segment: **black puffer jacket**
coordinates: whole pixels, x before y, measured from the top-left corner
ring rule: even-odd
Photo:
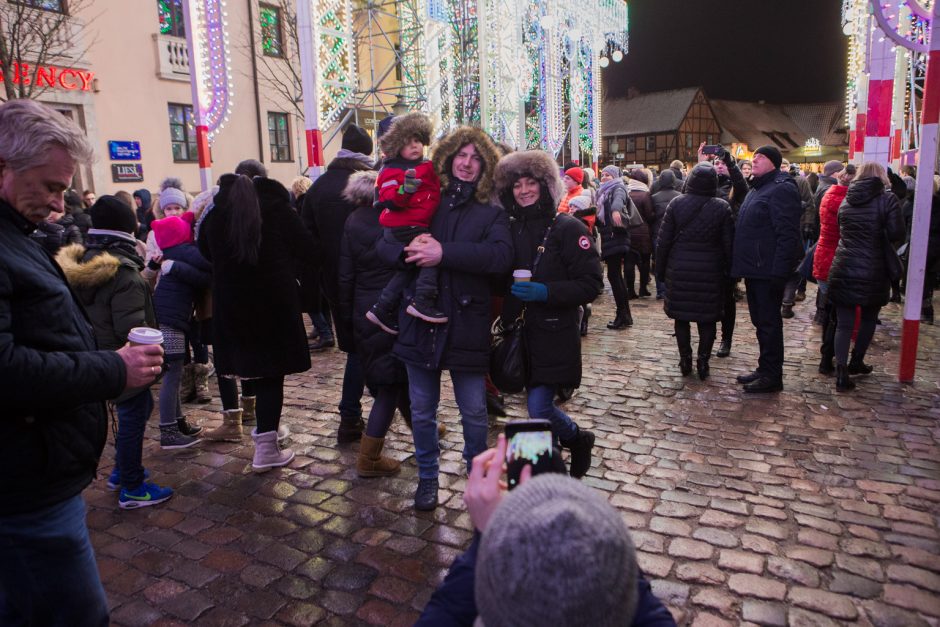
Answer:
[[[903,219],[897,197],[885,188],[883,182],[875,177],[853,180],[838,213],[840,240],[836,249],[828,280],[830,301],[839,306],[884,306],[889,301],[890,283],[885,270],[885,233],[892,242],[900,241],[904,236]]]
[[[257,264],[250,265],[235,258],[227,237],[227,225],[231,211],[230,199],[236,175],[227,174],[220,178],[220,188],[214,199],[214,206],[204,217],[199,233],[199,248],[212,265],[213,332],[216,367],[221,374],[248,377],[272,377],[305,371],[310,368],[310,356],[301,314],[300,297],[295,276],[299,267],[313,263],[314,242],[290,204],[289,192],[274,179],[256,177],[253,182],[262,214],[261,241]]]
[[[490,304],[494,277],[503,276],[511,270],[512,249],[506,212],[496,205],[482,203],[475,197],[476,185],[454,179],[443,192],[440,205],[431,223],[431,233],[442,245],[443,255],[439,268],[439,294],[437,304],[450,320],[445,324],[431,324],[407,314],[402,306],[399,318],[400,332],[393,352],[406,363],[431,370],[452,369],[462,371],[484,373],[488,371],[491,340]],[[399,257],[400,245],[384,243],[384,239],[378,244],[385,263],[394,264]],[[414,281],[404,291],[402,303],[407,304],[414,297]]]
[[[163,263],[174,261],[166,273],[161,276],[153,297],[158,323],[182,331],[189,332],[195,304],[202,299],[204,291],[210,284],[212,266],[193,244],[185,243],[163,249]]]
[[[675,188],[682,182],[677,181],[673,170],[666,168],[657,180],[659,187],[658,191],[652,194],[652,198],[654,205],[654,217],[650,229],[654,244],[656,242],[667,207],[672,200],[682,193]]]
[[[603,276],[600,260],[586,227],[578,220],[567,214],[555,214],[553,203],[539,203],[527,208],[512,207],[510,229],[514,247],[514,268],[531,268],[539,245],[543,242],[547,228],[554,222],[546,247],[531,280],[547,285],[549,299],[545,302],[530,302],[525,306],[525,334],[530,366],[529,386],[550,385],[573,387],[580,385],[582,370],[578,307],[596,299],[603,289]],[[522,302],[508,293],[502,315],[504,321],[515,320],[522,308]]]
[[[341,245],[338,271],[339,291],[337,326],[351,324],[355,351],[360,357],[366,383],[369,387],[407,383],[407,375],[401,362],[391,354],[396,338],[367,320],[365,315],[377,301],[381,292],[395,272],[395,268],[383,262],[376,249],[376,243],[382,236],[383,230],[378,221],[381,209],[372,207],[371,199],[366,205],[352,212],[346,221]],[[368,179],[374,183],[375,177]]]
[[[664,306],[666,315],[677,320],[700,322],[718,321],[722,315],[722,291],[730,269],[734,229],[734,223],[730,207],[726,201],[715,197],[718,180],[713,167],[700,164],[690,172],[686,186],[686,193],[673,200],[668,207],[660,232],[656,253],[657,279],[666,283],[667,291]]]
[[[631,202],[627,194],[626,186],[618,179],[613,186],[599,199],[598,216],[596,226],[601,238],[601,256],[604,260],[617,255],[623,255],[630,252],[630,233],[625,222],[622,228],[614,228],[612,219],[610,217],[612,213],[621,211],[627,202]]]
[[[794,178],[777,170],[773,170],[751,181],[751,188],[742,204],[737,218],[731,275],[737,278],[786,281],[793,273],[801,256],[800,230],[799,226],[802,206],[798,189]]]
[[[106,399],[117,397],[125,388],[125,366],[117,352],[97,350],[91,324],[68,287],[64,275],[44,251],[27,237],[34,227],[4,201],[0,200],[0,395],[3,405],[0,427],[0,517],[45,508],[79,494],[93,479],[107,435]]]

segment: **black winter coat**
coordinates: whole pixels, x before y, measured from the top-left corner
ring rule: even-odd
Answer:
[[[226,235],[226,228],[231,212],[229,201],[235,175],[227,174],[220,178],[220,189],[214,200],[214,207],[205,217],[199,232],[199,248],[212,265],[213,330],[215,365],[220,374],[247,377],[271,377],[306,371],[310,368],[310,356],[303,322],[296,273],[301,264],[314,264],[314,241],[291,206],[288,190],[273,179],[258,177],[253,180],[262,214],[261,241],[257,264],[250,265],[235,259]]]
[[[892,242],[900,241],[904,236],[903,218],[897,197],[886,188],[880,179],[872,177],[853,181],[838,212],[840,238],[830,270],[828,280],[830,302],[842,306],[883,306],[887,304],[890,293],[890,283],[885,270],[885,233]]]
[[[339,281],[339,296],[337,317],[337,331],[340,326],[351,325],[354,342],[353,348],[360,358],[366,383],[369,387],[407,383],[407,374],[401,362],[391,354],[396,338],[367,320],[365,315],[377,301],[382,291],[395,272],[395,268],[383,262],[376,249],[376,243],[382,236],[383,230],[378,221],[381,209],[370,206],[356,209],[346,221],[340,252],[338,275]]]
[[[601,238],[601,257],[605,260],[613,256],[624,255],[630,252],[630,231],[626,228],[620,228],[614,229],[613,222],[610,217],[612,213],[621,211],[629,200],[626,187],[620,180],[612,187],[602,200],[602,206],[598,206],[598,217],[596,226]],[[628,226],[624,221],[624,227]]]
[[[657,242],[661,227],[662,222],[669,204],[673,199],[681,195],[679,191],[671,187],[663,187],[657,192],[652,194],[652,198],[654,206],[654,218],[651,227],[651,233],[654,244]]]
[[[210,284],[212,266],[203,256],[195,245],[186,243],[163,249],[163,264],[172,259],[169,271],[161,275],[153,297],[158,323],[185,332],[189,332],[195,304],[201,301],[204,291]]]
[[[98,351],[90,322],[71,291],[59,267],[28,235],[35,227],[4,201],[0,200],[0,398],[4,404],[0,417],[0,516],[29,512],[59,503],[80,493],[94,477],[107,434],[106,399],[118,397],[126,385],[124,361],[113,351]]]
[[[643,224],[630,227],[630,245],[633,250],[642,255],[648,255],[652,253],[652,239],[650,226],[655,217],[655,210],[651,195],[648,191],[639,189],[630,190],[628,186],[628,195],[633,202],[643,220]]]
[[[491,341],[491,304],[493,279],[511,272],[512,248],[507,213],[497,205],[479,203],[474,197],[475,185],[454,179],[442,194],[441,202],[431,224],[430,233],[442,244],[443,254],[438,273],[439,294],[437,304],[450,320],[445,324],[431,324],[405,313],[405,308],[414,296],[414,281],[404,290],[399,319],[400,331],[393,353],[406,363],[431,370],[453,369],[459,371],[488,373]],[[378,243],[383,260],[390,266],[397,264],[401,244],[386,242],[384,238]]]
[[[734,230],[734,222],[729,204],[722,199],[690,194],[684,194],[670,202],[661,228],[656,250],[656,265],[657,279],[666,283],[665,313],[672,319],[699,322],[713,322],[722,318],[723,291],[730,268]]]
[[[545,249],[533,274],[532,281],[545,284],[548,289],[548,300],[544,302],[525,303],[525,338],[530,367],[528,386],[547,385],[575,387],[580,384],[582,372],[578,308],[596,299],[603,290],[603,275],[599,257],[586,227],[577,219],[567,214],[555,214],[554,206],[537,204],[526,208],[513,207],[510,228],[514,250],[514,269],[531,269],[539,246],[542,242],[549,225],[553,225]],[[507,323],[517,318],[524,304],[510,293],[504,302],[502,318]]]
[[[334,305],[338,302],[340,287],[338,279],[340,251],[344,225],[348,217],[356,208],[341,196],[351,175],[356,172],[370,169],[363,161],[347,158],[335,158],[328,166],[326,172],[316,180],[306,193],[301,214],[304,224],[313,236],[316,247],[320,285],[304,285],[305,299],[315,298],[317,294],[308,294],[311,289],[319,290],[321,286],[329,302]],[[353,341],[346,329],[337,329],[337,338],[340,349],[349,352]]]
[[[789,174],[774,170],[755,178],[738,214],[735,234],[731,275],[737,278],[768,279],[784,280],[792,275],[801,256],[800,221],[802,206],[796,182]]]
[[[736,163],[733,163],[728,167],[729,175],[718,175],[718,191],[717,196],[729,203],[733,216],[736,222],[740,208],[749,191],[748,184]]]

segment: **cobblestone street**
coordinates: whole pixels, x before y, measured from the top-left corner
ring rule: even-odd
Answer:
[[[671,322],[654,299],[632,301],[635,326],[620,332],[603,328],[614,312],[609,292],[599,298],[584,347],[584,382],[565,408],[581,425],[597,432],[594,465],[584,483],[604,492],[633,531],[642,567],[680,624],[702,626],[735,625],[940,625],[940,327],[922,326],[916,383],[906,387],[896,382],[902,306],[885,306],[868,360],[876,369],[850,394],[836,394],[833,379],[817,373],[819,328],[812,325],[814,286],[805,302],[796,304],[796,318],[785,321],[786,357],[783,393],[746,397],[733,379],[757,366],[757,346],[744,303],[738,303],[738,328],[731,357],[712,360],[711,378],[705,382],[679,375]],[[241,444],[207,443],[177,452],[159,450],[156,415],[150,419],[143,458],[155,481],[177,492],[165,505],[123,512],[104,484],[113,462],[113,447],[107,446],[97,481],[86,492],[88,521],[115,625],[370,624],[392,626],[412,624],[454,558],[470,543],[472,527],[461,500],[464,483],[459,420],[449,383],[444,383],[441,417],[449,430],[443,441],[441,507],[429,514],[412,510],[416,472],[410,435],[400,418],[394,422],[386,447],[404,463],[401,475],[391,479],[358,479],[353,468],[358,445],[335,445],[343,355],[335,350],[314,354],[310,372],[288,378],[283,422],[290,426],[296,458],[289,468],[252,474],[250,438]],[[218,400],[211,405],[185,405],[187,416],[212,427],[220,421]],[[525,417],[524,397],[508,397],[510,417]]]

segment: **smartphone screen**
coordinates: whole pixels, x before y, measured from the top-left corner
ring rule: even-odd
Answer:
[[[508,484],[509,490],[517,486],[521,472],[525,465],[532,465],[532,475],[553,471],[554,467],[552,456],[552,436],[549,422],[541,420],[532,420],[507,423],[506,428],[507,448],[506,457]]]

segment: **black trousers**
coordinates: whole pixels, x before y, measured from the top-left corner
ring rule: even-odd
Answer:
[[[722,288],[723,314],[721,321],[721,337],[723,342],[732,342],[736,319],[736,302],[734,296],[734,290],[737,280],[729,278],[724,281]]]
[[[776,381],[782,380],[782,371],[784,356],[783,327],[781,308],[786,280],[760,279],[746,279],[745,283],[750,319],[755,328],[760,351],[757,371],[760,375]]]

